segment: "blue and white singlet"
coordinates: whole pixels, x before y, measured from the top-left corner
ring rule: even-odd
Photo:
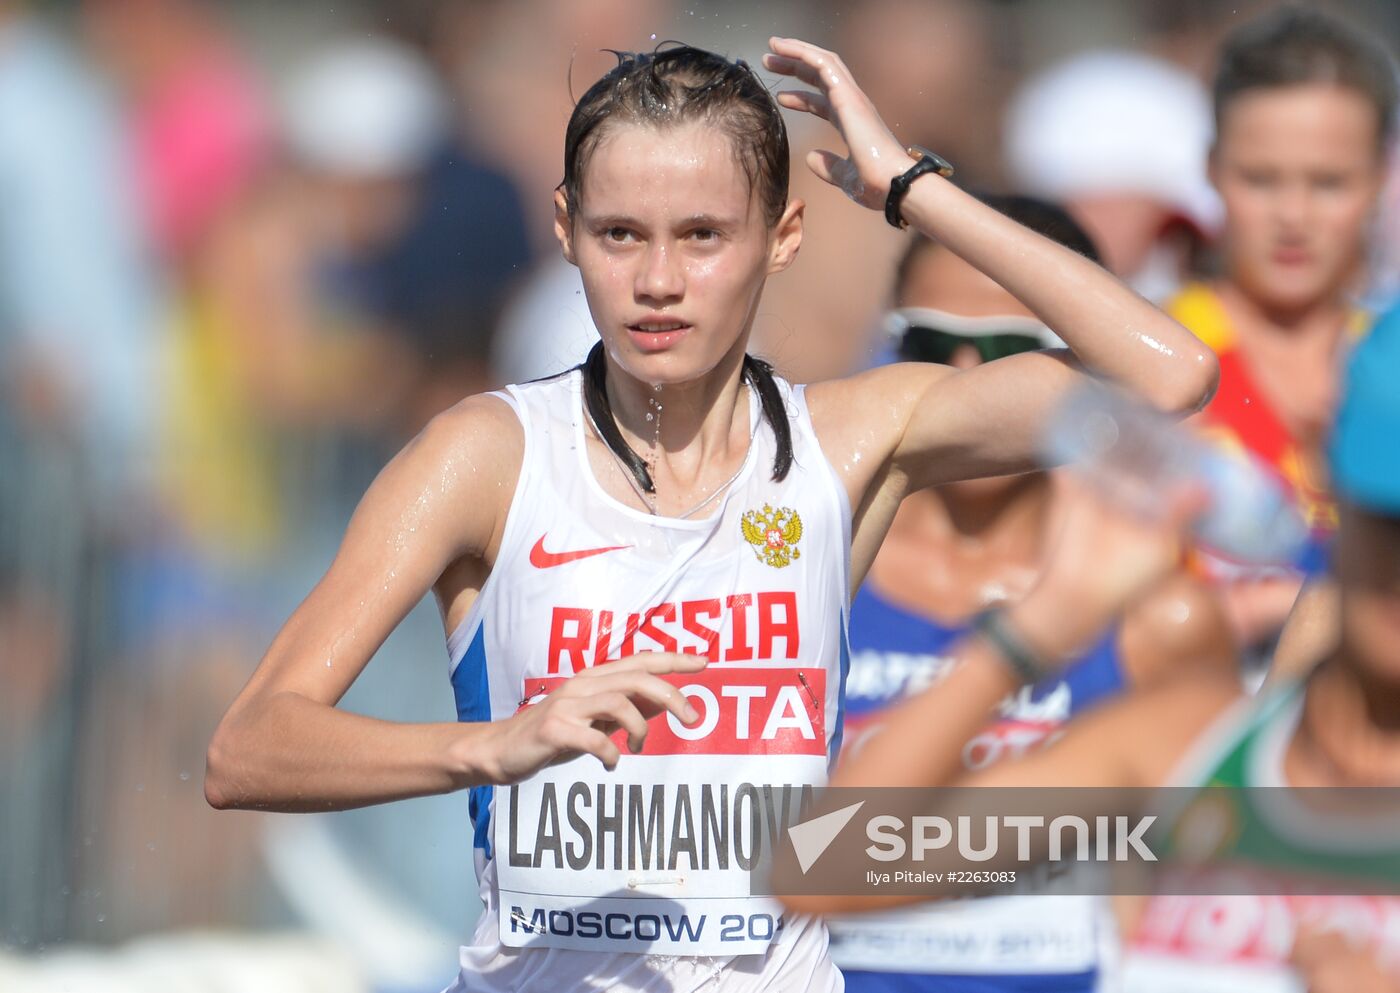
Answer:
[[[708,668],[677,681],[701,718],[689,728],[667,715],[652,720],[642,754],[624,754],[611,773],[590,755],[546,769],[515,787],[473,789],[470,802],[480,891],[486,908],[471,944],[463,948],[457,990],[840,990],[822,922],[783,914],[774,900],[750,895],[748,870],[770,834],[795,820],[804,787],[823,783],[841,741],[846,662],[851,514],[844,488],[816,442],[802,388],[779,381],[792,431],[794,462],[786,480],[771,480],[775,440],[769,425],[759,426],[743,467],[711,517],[693,521],[651,516],[611,498],[594,478],[586,453],[579,371],[500,392],[524,426],[524,457],[495,566],[467,616],[448,641],[459,720],[507,719],[583,669],[647,650],[707,654]],[[750,426],[761,416],[753,393],[749,394]]]

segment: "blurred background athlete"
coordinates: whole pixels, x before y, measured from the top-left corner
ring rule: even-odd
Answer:
[[[1222,385],[1201,419],[1207,432],[1228,448],[1251,452],[1272,467],[1293,493],[1315,536],[1309,555],[1292,570],[1247,569],[1213,556],[1200,561],[1225,587],[1227,608],[1243,645],[1267,644],[1277,633],[1298,592],[1303,571],[1319,572],[1325,546],[1338,524],[1327,476],[1323,446],[1337,400],[1338,373],[1347,352],[1368,323],[1354,303],[1365,286],[1369,232],[1384,179],[1396,112],[1396,68],[1383,48],[1348,24],[1315,8],[1286,6],[1237,28],[1223,44],[1213,88],[1216,135],[1208,170],[1225,208],[1220,277],[1188,286],[1166,308],[1218,353]]]
[[[1044,570],[1065,506],[1058,472],[1032,472],[956,483],[911,493],[904,501],[851,607],[851,669],[846,682],[847,730],[842,754],[853,755],[879,728],[883,710],[945,676],[953,645],[969,632],[979,612],[1023,597]],[[853,991],[910,990],[1092,990],[1099,983],[1100,958],[1114,938],[1097,897],[1036,895],[1005,898],[832,922],[833,955]],[[963,763],[974,770],[1025,753],[1052,740],[1068,719],[1125,688],[1154,685],[1174,675],[1232,671],[1235,658],[1230,630],[1212,592],[1180,573],[1105,629],[1063,672],[1007,696],[992,719],[963,748]],[[897,270],[890,323],[892,358],[970,368],[1001,357],[1052,346],[1057,338],[1011,293],[937,243],[921,237],[910,245]],[[984,203],[1086,257],[1099,260],[1093,241],[1063,209],[1042,200],[1017,196],[987,196]]]

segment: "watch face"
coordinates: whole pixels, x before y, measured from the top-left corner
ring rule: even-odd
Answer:
[[[919,159],[926,158],[932,160],[936,172],[945,178],[950,178],[954,173],[954,167],[946,159],[934,152],[922,146],[910,145],[907,150],[911,156]]]

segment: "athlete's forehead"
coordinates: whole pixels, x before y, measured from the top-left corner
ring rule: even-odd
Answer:
[[[674,223],[698,218],[731,225],[742,224],[753,215],[755,192],[736,154],[733,139],[722,129],[700,121],[678,126],[658,128],[643,124],[611,123],[591,155],[581,183],[580,214],[588,224],[607,218]]]
[[[902,306],[925,307],[969,317],[1008,316],[1034,317],[1033,313],[1013,295],[992,279],[943,246],[934,244],[920,253],[910,268],[898,302]]]
[[[1236,96],[1222,117],[1216,152],[1233,159],[1254,159],[1275,156],[1309,165],[1345,164],[1349,156],[1368,163],[1374,159],[1378,126],[1373,106],[1357,91],[1331,84],[1313,83],[1295,86],[1261,89]]]

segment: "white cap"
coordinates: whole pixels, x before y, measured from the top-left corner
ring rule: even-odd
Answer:
[[[443,93],[432,67],[410,48],[385,39],[341,42],[313,55],[298,67],[285,92],[284,119],[287,140],[293,153],[309,167],[338,175],[360,178],[387,178],[412,173],[423,167],[445,133],[447,118]]]
[[[1138,193],[1156,196],[1204,232],[1216,232],[1222,219],[1222,207],[1206,176],[1206,162],[1213,133],[1212,109],[1204,86],[1186,71],[1157,58],[1131,51],[1098,51],[1079,55],[1032,78],[1018,91],[1008,111],[1004,136],[1007,164],[1018,190],[1056,200],[1096,193]]]

